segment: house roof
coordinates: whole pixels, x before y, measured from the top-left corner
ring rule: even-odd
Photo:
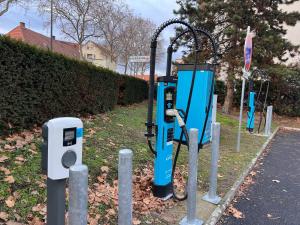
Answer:
[[[8,36],[12,38],[13,39],[20,40],[31,45],[32,45],[45,49],[50,49],[51,44],[51,40],[50,38],[46,36],[26,28],[25,23],[21,22],[20,22],[19,26],[18,26],[6,34]],[[53,39],[53,51],[64,55],[73,58],[80,59],[79,44],[63,41]]]
[[[141,79],[147,81],[151,80],[150,79],[150,76],[148,75],[134,75],[135,78]],[[157,79],[157,75],[155,75],[155,82]]]

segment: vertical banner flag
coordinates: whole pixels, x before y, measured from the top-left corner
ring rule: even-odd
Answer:
[[[247,72],[249,72],[251,65],[253,49],[252,44],[252,38],[253,36],[251,32],[250,33],[250,28],[248,25],[247,31],[247,35],[245,40],[244,51],[244,67]]]

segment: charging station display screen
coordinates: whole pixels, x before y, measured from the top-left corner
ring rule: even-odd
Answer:
[[[68,146],[77,144],[76,143],[76,128],[66,128],[65,130],[64,128],[63,135],[63,146]]]

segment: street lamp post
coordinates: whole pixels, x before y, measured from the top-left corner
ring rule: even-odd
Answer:
[[[51,7],[50,11],[51,9],[50,14],[51,14],[50,17],[50,50],[53,51],[53,0],[51,0],[51,6],[49,7]]]

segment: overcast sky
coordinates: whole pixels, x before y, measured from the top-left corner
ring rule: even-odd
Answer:
[[[9,12],[0,17],[0,33],[6,33],[18,25],[20,21],[25,22],[27,27],[35,31],[48,35],[50,34],[49,27],[45,27],[45,23],[48,19],[48,18],[40,16],[35,5],[26,10],[22,8],[14,6],[9,11]],[[151,19],[156,25],[159,25],[170,18],[174,18],[173,10],[179,8],[175,0],[125,0],[130,7],[134,10],[134,13],[143,17]],[[287,37],[295,44],[300,44],[300,22],[296,27],[290,28]],[[165,46],[167,46],[169,41],[169,37],[174,36],[174,31],[172,27],[163,33],[163,35]],[[285,10],[294,11],[300,11],[300,2],[298,2],[293,5],[284,8]],[[54,34],[59,40],[64,38],[60,33],[58,29],[54,29]],[[164,60],[158,68],[160,74],[162,74],[165,66]],[[176,58],[180,57],[180,53],[174,56]]]

